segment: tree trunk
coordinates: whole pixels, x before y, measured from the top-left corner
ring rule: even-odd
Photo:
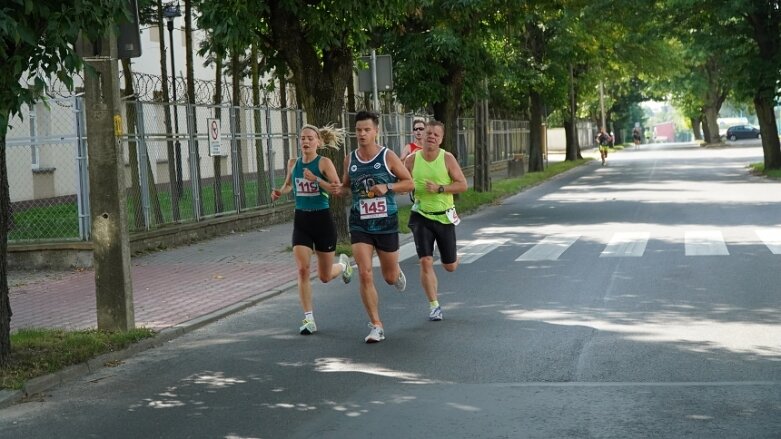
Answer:
[[[541,94],[533,90],[530,93],[530,102],[531,118],[529,127],[530,131],[529,166],[529,172],[539,172],[544,171],[544,166],[542,146],[542,121],[544,106]]]
[[[140,184],[140,170],[138,159],[137,143],[135,139],[137,132],[137,121],[136,104],[135,99],[131,100],[126,100],[126,111],[128,142],[128,153],[131,182],[131,186],[129,190],[129,198],[131,201],[132,211],[128,213],[132,220],[135,230],[143,230],[145,225]],[[132,72],[129,58],[120,59],[123,71],[124,87],[124,94],[126,97],[135,95],[133,84]]]
[[[283,134],[283,163],[287,164],[291,156],[291,150],[288,114],[287,82],[284,74],[279,76],[280,98],[281,120],[281,126]],[[269,169],[275,164],[270,162]]]
[[[131,140],[129,140],[129,155],[131,175],[131,184],[130,195],[133,202],[133,220],[137,231],[145,228],[140,183],[140,165],[138,162],[137,142],[133,140],[133,136],[138,134],[137,123],[137,102],[135,98],[127,101],[126,107],[127,117],[128,134]],[[147,184],[149,189],[155,223],[162,224],[164,220],[155,182],[149,154],[147,154],[147,160],[143,165],[147,167]],[[132,70],[129,58],[121,59],[125,84],[125,96],[135,96]]]
[[[232,95],[232,110],[234,113],[234,119],[235,133],[241,133],[241,114],[240,110],[241,102],[240,89],[242,76],[241,71],[241,65],[239,56],[240,50],[234,49],[231,54]],[[238,172],[239,187],[233,189],[235,194],[238,190],[238,204],[236,208],[238,212],[246,207],[246,199],[243,160],[243,150],[242,138],[233,138],[236,143],[236,161],[235,172]]]
[[[766,98],[759,94],[754,99],[756,113],[759,121],[760,129],[762,133],[762,142],[764,157],[764,165],[765,171],[781,169],[781,144],[779,141],[779,136],[776,134],[778,129],[775,117],[774,108],[774,102],[772,98]]]
[[[718,61],[714,56],[707,60],[705,67],[705,75],[708,86],[703,101],[704,103],[702,111],[704,120],[707,125],[707,132],[704,132],[705,136],[705,142],[708,144],[717,144],[722,142],[718,126],[718,115],[721,107],[727,96],[727,92],[721,84],[721,75]]]
[[[703,116],[701,119],[701,125],[703,133],[703,139],[707,145],[708,142],[707,140],[711,137],[710,133],[710,129],[707,118]],[[652,134],[653,136],[653,131]]]
[[[778,129],[774,112],[774,104],[779,76],[777,64],[773,63],[776,68],[771,68],[771,65],[758,65],[757,90],[754,97],[754,103],[762,134],[762,140],[765,171],[781,169],[781,148],[779,144]],[[778,12],[778,2],[755,2],[765,6],[758,6],[747,14],[747,20],[753,29],[753,38],[757,45],[761,59],[766,61],[777,60],[781,51],[781,36],[779,32],[781,25],[781,16]]]
[[[444,124],[445,128],[445,135],[441,147],[450,152],[458,159],[459,154],[457,138],[458,134],[458,120],[460,104],[465,83],[465,71],[461,68],[457,66],[452,66],[446,78],[443,78],[443,85],[445,85],[446,91],[444,99],[438,102],[433,103],[434,118]]]
[[[487,192],[491,191],[490,165],[489,132],[489,120],[488,101],[486,96],[475,103],[475,126],[474,130],[475,142],[474,187],[475,192]],[[485,80],[484,87],[487,95],[487,80]]]
[[[699,141],[703,139],[702,128],[702,117],[691,117],[690,122],[692,126],[693,134],[695,140]]]
[[[356,104],[355,87],[352,81],[348,84],[347,95],[347,111],[352,113],[356,113]]]
[[[569,119],[565,123],[566,143],[565,160],[573,161],[575,160],[582,159],[578,137],[577,126],[577,92],[575,68],[571,63],[570,66],[570,91],[569,102]],[[566,130],[569,124],[569,131]]]
[[[177,188],[177,180],[174,143],[171,137],[172,129],[172,123],[168,77],[167,72],[167,65],[165,41],[166,32],[163,20],[163,6],[161,0],[157,0],[157,11],[158,31],[160,39],[160,61],[161,75],[162,99],[164,106],[164,118],[165,130],[167,138],[167,158],[172,215],[173,222],[178,222],[180,218],[179,200],[179,196]]]
[[[222,196],[222,156],[217,155],[212,157],[213,165],[213,181],[214,203],[214,213],[217,214],[223,212],[224,208]],[[222,55],[214,54],[216,60],[215,71],[215,93],[214,98],[215,112],[214,117],[221,121],[222,89],[222,77],[223,61]]]
[[[8,180],[6,152],[6,137],[10,111],[6,108],[0,108],[0,366],[6,365],[10,358],[11,349],[10,338],[10,322],[12,314],[10,302],[7,272],[7,244],[9,227],[11,222],[10,199]]]
[[[250,59],[251,65],[252,87],[252,97],[254,109],[254,130],[257,136],[255,140],[255,153],[257,173],[256,172],[257,194],[256,201],[258,206],[262,206],[270,203],[270,191],[267,177],[263,144],[263,140],[260,135],[262,128],[261,117],[263,116],[260,109],[260,76],[258,62],[258,53],[257,44],[252,44]],[[273,163],[269,163],[269,167],[273,166]],[[272,145],[268,145],[270,150]],[[271,130],[270,126],[266,128]]]
[[[533,88],[529,90],[530,115],[530,123],[529,166],[529,172],[540,172],[544,170],[543,152],[542,149],[542,125],[544,113],[544,101],[541,93],[541,89],[537,88]],[[532,19],[526,21],[524,35],[526,48],[531,55],[536,65],[543,65],[546,51],[546,38],[543,31],[543,27],[539,25],[538,18],[532,15]]]
[[[716,144],[721,143],[721,137],[720,137],[717,119],[718,119],[718,111],[714,106],[710,106],[705,109],[704,116],[704,120],[705,122],[704,127],[707,126],[707,130],[704,134],[706,143],[711,144]]]
[[[190,178],[197,182],[198,191],[202,194],[201,177],[201,161],[199,144],[197,134],[198,128],[197,112],[194,107],[196,100],[194,64],[194,55],[192,29],[192,0],[184,0],[185,6],[185,11],[184,15],[185,27],[186,65],[186,80],[187,94],[188,110],[193,112],[192,123],[190,129],[191,138],[194,143],[192,150],[194,154],[189,158],[196,162],[194,175]],[[198,211],[204,213],[203,196],[198,196],[197,198],[199,205]]]

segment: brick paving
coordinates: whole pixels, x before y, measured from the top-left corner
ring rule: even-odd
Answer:
[[[133,257],[131,270],[136,325],[158,330],[177,325],[295,281],[296,271],[289,245],[293,224],[287,223],[255,231],[238,233],[194,244],[145,255]],[[51,274],[10,273],[10,301],[13,314],[11,322],[12,330],[31,327],[77,329],[95,328],[97,324],[94,273],[91,269]],[[23,282],[12,281],[23,277]]]

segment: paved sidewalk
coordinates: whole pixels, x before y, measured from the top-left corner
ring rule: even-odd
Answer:
[[[175,326],[242,301],[246,301],[272,290],[295,285],[296,269],[289,248],[293,222],[253,231],[237,233],[155,253],[133,257],[131,263],[136,326],[143,326],[158,330]],[[12,317],[11,324],[12,330],[28,327],[81,329],[97,327],[94,270],[39,274],[9,272]]]

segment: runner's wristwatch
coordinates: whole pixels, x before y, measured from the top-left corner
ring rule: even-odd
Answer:
[[[440,193],[444,193],[445,191],[445,189],[443,185],[440,185],[437,192]]]

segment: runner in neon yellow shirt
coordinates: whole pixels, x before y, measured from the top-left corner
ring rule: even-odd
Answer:
[[[415,198],[408,225],[412,231],[420,264],[421,283],[429,302],[429,320],[438,321],[443,319],[443,313],[437,297],[438,281],[434,269],[433,251],[435,241],[439,250],[443,268],[452,273],[458,267],[458,261],[455,228],[460,221],[454,205],[453,195],[467,190],[466,179],[455,157],[450,153],[440,148],[444,135],[444,125],[437,121],[429,121],[426,126],[424,148],[408,157],[405,163],[411,174],[415,185]]]

